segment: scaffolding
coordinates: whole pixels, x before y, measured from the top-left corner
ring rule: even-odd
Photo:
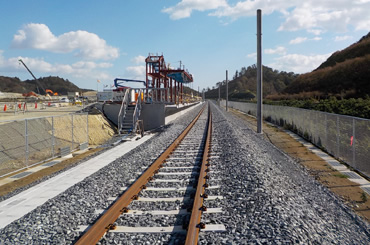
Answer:
[[[146,59],[146,86],[147,90],[146,95],[148,98],[148,89],[152,88],[157,89],[153,91],[158,91],[158,89],[165,88],[164,100],[172,104],[183,104],[183,84],[187,84],[193,82],[193,78],[191,74],[186,70],[181,68],[175,69],[170,68],[170,66],[166,64],[163,55],[150,55]],[[152,96],[158,100],[159,94],[153,94]]]

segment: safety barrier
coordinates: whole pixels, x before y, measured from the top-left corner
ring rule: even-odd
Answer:
[[[330,154],[336,158],[341,160],[370,178],[370,120],[366,119],[342,115],[290,107],[269,105],[263,105],[263,116],[265,120],[273,123],[290,130],[296,133]],[[256,104],[250,103],[228,101],[228,106],[246,113],[256,116]],[[225,107],[226,100],[220,103]]]
[[[51,106],[51,104],[49,101],[48,103],[44,102],[1,102],[0,105],[0,116],[2,112],[3,113],[13,113],[15,114],[20,113],[24,113],[28,111],[36,111],[46,109],[47,106]],[[55,102],[53,105],[55,106]]]
[[[89,139],[88,134],[88,113],[82,113],[80,114],[71,114],[59,116],[36,118],[12,121],[0,121],[0,177],[19,170],[58,156],[64,153],[63,149],[69,148],[71,152],[80,149],[80,145],[87,143]]]

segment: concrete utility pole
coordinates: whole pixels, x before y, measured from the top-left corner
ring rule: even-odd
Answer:
[[[218,92],[219,92],[218,96],[218,100],[219,106],[221,105],[220,102],[220,93],[221,83],[219,83],[219,85]]]
[[[228,72],[226,69],[226,111],[228,111]]]
[[[259,8],[257,11],[257,133],[262,133],[262,114],[263,116],[262,109],[262,99],[263,101],[262,92],[262,79],[263,81],[262,74],[262,56],[261,51],[262,47],[261,40],[262,33],[261,32],[261,25],[262,27],[261,20],[261,11]]]

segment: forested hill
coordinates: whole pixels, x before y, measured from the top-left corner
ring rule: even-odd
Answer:
[[[358,41],[345,49],[334,53],[323,63],[315,70],[309,73],[300,75],[297,79],[284,89],[285,97],[294,96],[298,94],[304,94],[309,97],[326,98],[333,96],[340,98],[364,98],[370,94],[370,33],[369,33]]]
[[[338,51],[334,53],[324,62],[319,66],[316,70],[322,69],[328,67],[332,67],[339,63],[343,62],[349,59],[353,59],[358,57],[362,57],[367,55],[370,54],[370,32],[365,36],[364,36],[357,42],[342,50],[343,51]]]
[[[26,93],[32,91],[39,94],[45,94],[45,93],[35,80],[31,80],[21,81],[19,78],[15,77],[14,78],[10,77],[0,76],[0,92]],[[40,78],[38,80],[44,89],[49,89],[61,95],[65,95],[69,92],[88,91],[85,89],[81,89],[77,86],[68,80],[58,77],[48,76],[50,77],[46,77]]]
[[[255,64],[246,68],[242,67],[240,71],[236,71],[229,83],[228,87],[229,95],[229,100],[249,100],[255,98],[257,85],[257,68]],[[282,92],[298,75],[291,72],[278,71],[266,66],[263,66],[263,95],[276,94]],[[218,98],[218,88],[221,83],[221,98],[225,98],[226,84],[225,86],[225,80],[217,83],[213,88],[208,88],[206,91],[206,98]]]

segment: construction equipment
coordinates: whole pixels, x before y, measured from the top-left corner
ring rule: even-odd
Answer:
[[[47,94],[45,90],[41,84],[38,80],[33,74],[23,61],[22,59],[17,60],[23,64],[23,65],[32,76],[35,80],[37,82],[38,86],[37,85],[38,92],[40,95],[40,92],[38,88],[39,85],[41,87],[42,91],[46,94]]]
[[[136,82],[143,83],[144,86],[146,86],[146,82],[144,81],[139,80],[127,79],[119,78],[115,78],[114,81],[114,85],[116,88],[116,90],[122,90],[126,88],[130,88],[126,86],[125,86],[120,82],[117,81],[130,82]]]
[[[32,92],[24,93],[21,95],[25,97],[30,97],[35,96],[33,97],[37,97],[39,96],[35,93],[31,91]]]

